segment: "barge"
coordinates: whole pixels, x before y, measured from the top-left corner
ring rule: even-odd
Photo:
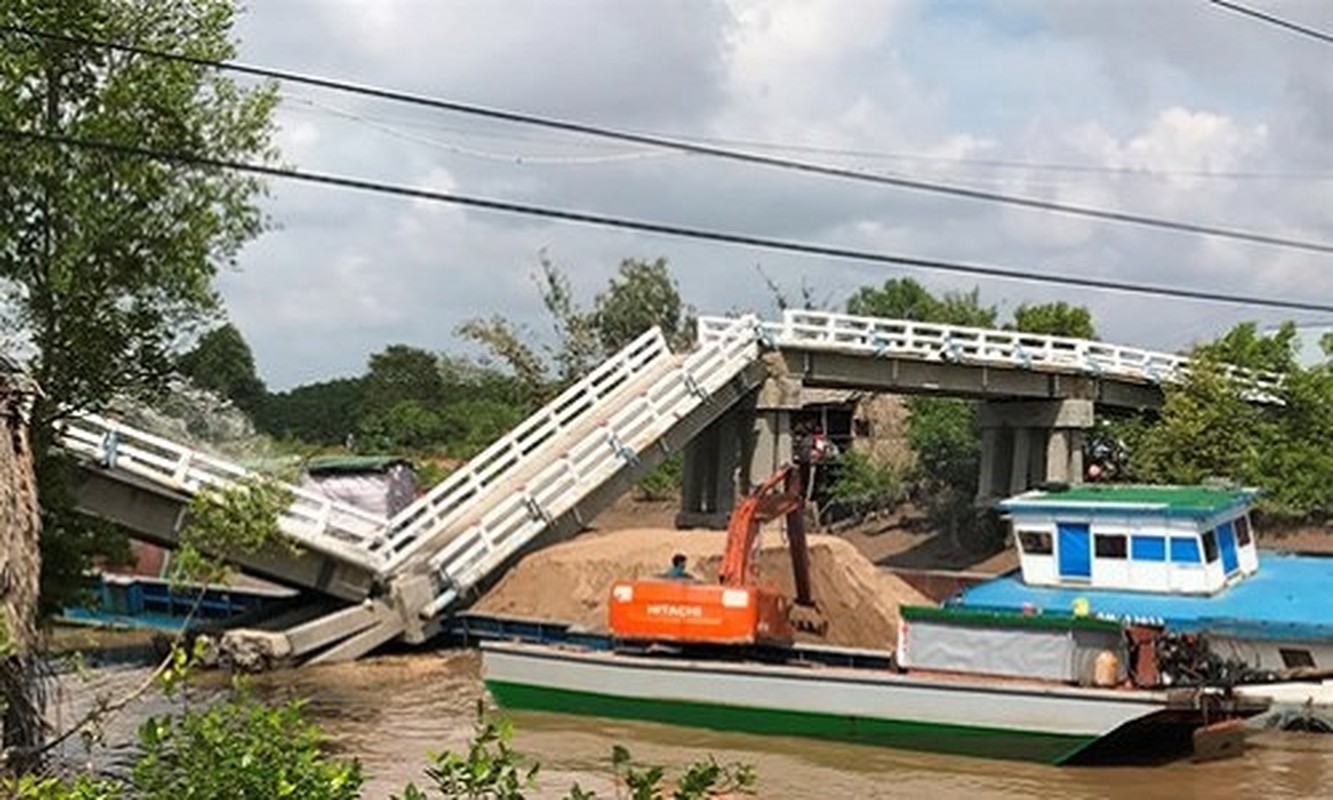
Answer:
[[[660,647],[617,649],[614,642],[541,643],[495,640],[482,642],[483,680],[501,708],[597,716],[765,735],[798,736],[959,755],[1065,764],[1159,761],[1187,755],[1222,757],[1239,753],[1243,740],[1233,721],[1264,712],[1269,702],[1210,687],[1139,689],[1126,683],[1119,626],[1092,619],[961,614],[938,609],[908,609],[898,653],[800,646],[785,654],[775,647],[745,651]],[[995,651],[971,650],[979,638],[1009,642]],[[961,645],[971,653],[959,661],[941,657]]]

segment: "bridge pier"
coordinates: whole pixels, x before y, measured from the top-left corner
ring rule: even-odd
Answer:
[[[753,395],[732,408],[686,445],[682,483],[682,507],[676,518],[677,526],[683,528],[725,528],[738,496],[751,490],[793,457],[792,412],[801,408],[801,380],[785,375],[769,375]]]
[[[727,411],[685,445],[682,478],[682,506],[676,518],[678,528],[725,528],[729,517],[735,506],[736,486],[743,458],[748,448],[744,430],[754,417],[752,405],[743,401]]]
[[[1087,429],[1093,426],[1093,401],[1083,399],[1063,399],[1059,400],[987,401],[982,404],[979,417],[981,432],[981,461],[977,501],[982,504],[1019,493],[1044,482],[1080,483],[1083,476],[1083,445]]]

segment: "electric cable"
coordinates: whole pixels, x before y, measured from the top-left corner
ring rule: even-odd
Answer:
[[[188,154],[5,127],[0,127],[0,136],[32,143],[44,143],[166,162],[230,170],[288,180],[339,187],[561,221],[777,251],[967,275],[1195,300],[1230,303],[1235,305],[1333,313],[1333,305],[1316,302],[1238,295],[1219,292],[1063,275],[1050,275],[987,264],[967,263],[867,251],[808,242],[781,239],[598,214],[411,187],[330,174]]]
[[[0,25],[0,33],[13,34],[86,47],[102,48],[280,81],[284,81],[457,113],[661,148],[665,148],[744,163],[969,199],[1010,205],[1101,220],[1333,255],[1333,244],[1205,224],[1159,218],[1136,213],[1069,204],[1031,197],[872,173],[692,143],[645,133],[634,133],[589,124],[423,96],[404,92],[229,61],[217,61],[72,35],[49,33],[24,26]]]

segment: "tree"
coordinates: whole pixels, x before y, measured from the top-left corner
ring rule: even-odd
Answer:
[[[683,304],[676,282],[670,273],[666,258],[650,261],[627,259],[622,261],[615,276],[611,278],[606,289],[596,297],[594,304],[593,325],[605,356],[614,353],[654,326],[660,327],[668,342],[675,348],[687,346],[692,334],[691,310]]]
[[[969,292],[949,292],[939,299],[912,278],[889,279],[880,287],[861,287],[847,301],[847,313],[858,315],[976,327],[995,327],[998,311],[992,306],[984,306],[980,304],[979,290],[975,288]]]
[[[545,359],[529,341],[530,335],[504,318],[472,319],[460,326],[459,334],[486,347],[491,354],[510,367],[524,384],[540,393],[550,388],[553,373],[556,386],[571,384],[648,329],[658,325],[673,348],[687,347],[693,330],[692,311],[683,301],[664,257],[652,261],[624,259],[604,290],[594,298],[592,311],[585,310],[577,301],[566,274],[543,254],[536,279],[543,304],[553,319],[557,340]]]
[[[64,561],[42,569],[42,593],[50,606],[69,599],[83,570],[87,527],[74,520],[56,457],[50,455],[50,422],[71,409],[102,407],[118,394],[147,396],[164,387],[174,365],[173,350],[180,338],[213,317],[220,303],[211,280],[265,224],[255,200],[263,185],[253,177],[181,162],[168,163],[78,146],[53,144],[30,137],[52,136],[112,142],[223,159],[265,162],[273,160],[271,113],[277,98],[273,86],[244,89],[215,68],[6,33],[0,56],[0,127],[28,134],[0,136],[0,286],[12,337],[33,354],[29,369],[46,394],[35,410],[34,446],[41,497],[44,557]],[[68,0],[59,3],[11,2],[0,5],[0,24],[119,42],[224,62],[236,54],[230,35],[236,11],[231,0]]]
[[[1190,370],[1183,384],[1167,388],[1167,397],[1159,421],[1137,432],[1131,443],[1131,477],[1142,480],[1192,484],[1208,478],[1224,478],[1263,489],[1258,507],[1269,515],[1289,522],[1318,521],[1333,517],[1333,456],[1326,444],[1333,439],[1333,367],[1328,362],[1304,369],[1296,362],[1297,343],[1294,326],[1289,323],[1270,336],[1260,336],[1254,323],[1244,323],[1192,351]],[[1281,403],[1258,403],[1250,377],[1233,373],[1232,366],[1267,372],[1279,379],[1276,388],[1267,390]]]
[[[438,357],[429,351],[403,344],[394,344],[370,356],[364,386],[364,414],[372,416],[384,413],[403,402],[411,401],[425,408],[438,404],[442,400],[444,386]]]
[[[165,163],[89,149],[7,137],[0,144],[0,276],[17,331],[35,349],[33,375],[61,408],[99,407],[117,393],[149,393],[161,387],[173,368],[171,352],[179,336],[215,313],[219,303],[211,279],[265,223],[254,201],[263,186],[253,177],[185,163]],[[109,141],[222,159],[265,161],[273,158],[271,114],[277,95],[271,86],[245,90],[216,69],[52,41],[7,35],[0,79],[0,125],[30,133]],[[8,3],[0,13],[3,24],[114,41],[225,62],[236,54],[229,36],[235,13],[231,0],[73,0],[60,3]],[[58,413],[53,402],[43,416]]]
[[[7,754],[14,748],[27,749],[40,745],[44,723],[41,690],[37,677],[38,668],[36,619],[38,586],[38,541],[40,526],[31,446],[25,418],[38,388],[23,376],[7,369],[0,373],[0,543],[0,577],[0,652],[0,729],[3,733],[3,752]],[[21,769],[28,765],[29,758],[21,752],[13,763]],[[7,766],[0,757],[0,767]]]
[[[960,541],[960,535],[971,530],[976,519],[972,505],[979,477],[980,435],[977,428],[975,403],[960,399],[918,396],[909,399],[909,438],[918,459],[915,481],[917,494],[925,498],[926,509],[933,525],[948,532],[955,543]],[[995,327],[997,312],[993,306],[982,306],[977,288],[965,293],[948,293],[938,299],[912,278],[886,280],[882,287],[862,287],[848,300],[848,313],[975,327]]]
[[[268,395],[255,421],[258,428],[269,435],[285,438],[295,438],[313,443],[341,446],[358,428],[358,419],[362,409],[365,386],[364,377],[352,378],[339,378],[300,386],[287,391]]]
[[[237,407],[253,417],[259,410],[267,394],[267,389],[257,373],[253,353],[237,328],[230,322],[203,335],[193,349],[179,358],[178,369],[197,386],[211,390],[233,401]]]
[[[1093,340],[1097,337],[1090,310],[1083,306],[1074,306],[1062,301],[1043,304],[1022,304],[1015,309],[1012,329],[1029,333]]]

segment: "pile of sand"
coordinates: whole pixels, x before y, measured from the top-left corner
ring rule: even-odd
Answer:
[[[593,630],[606,630],[607,596],[614,579],[646,577],[664,572],[675,552],[689,556],[689,570],[700,579],[715,580],[725,541],[724,531],[681,531],[669,529],[635,529],[591,533],[528,555],[473,607],[483,613],[567,622]],[[850,544],[833,536],[811,535],[810,540],[813,594],[830,625],[824,637],[801,634],[801,640],[848,646],[884,649],[894,647],[900,605],[931,604],[930,600],[897,577],[879,570]],[[793,592],[790,558],[781,532],[766,533],[758,564],[762,578],[790,596]]]

